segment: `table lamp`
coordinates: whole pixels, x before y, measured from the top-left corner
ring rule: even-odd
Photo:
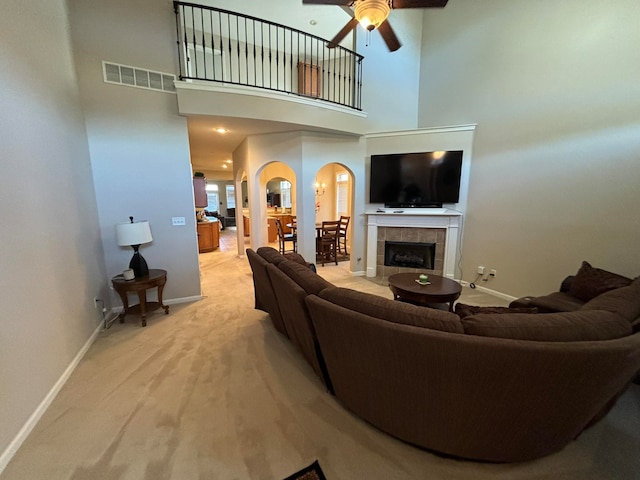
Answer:
[[[152,241],[152,237],[148,221],[138,222],[134,222],[133,217],[129,217],[131,222],[116,225],[116,231],[117,241],[119,246],[132,246],[134,253],[129,265],[129,268],[133,269],[135,277],[138,278],[148,275],[149,271],[146,261],[139,252],[140,245],[144,243],[148,243]]]

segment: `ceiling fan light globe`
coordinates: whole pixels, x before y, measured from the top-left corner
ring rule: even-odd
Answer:
[[[389,14],[390,10],[390,6],[388,0],[360,0],[355,6],[355,16],[359,23],[366,29],[370,31],[378,27],[381,23],[385,21]]]

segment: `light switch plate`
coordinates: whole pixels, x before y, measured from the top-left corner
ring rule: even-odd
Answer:
[[[185,226],[186,224],[186,222],[185,217],[172,217],[172,225],[175,226]]]

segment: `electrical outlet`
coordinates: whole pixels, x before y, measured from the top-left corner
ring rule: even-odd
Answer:
[[[481,275],[484,274],[485,270],[485,267],[483,266],[478,266],[477,269],[477,273]]]
[[[172,217],[172,225],[175,226],[185,226],[186,224],[186,222],[185,217]]]
[[[490,271],[490,275],[491,277],[495,277],[497,272],[496,269],[491,269]]]

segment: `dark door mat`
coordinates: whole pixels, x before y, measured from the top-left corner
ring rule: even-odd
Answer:
[[[292,475],[287,477],[282,480],[327,480],[317,460],[310,465],[297,472]]]

